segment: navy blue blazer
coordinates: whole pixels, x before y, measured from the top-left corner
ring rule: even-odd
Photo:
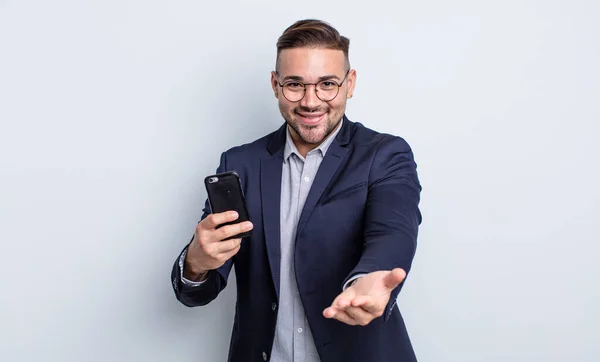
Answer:
[[[411,148],[402,138],[376,132],[344,118],[342,128],[329,148],[316,175],[297,226],[295,253],[295,264],[298,289],[321,361],[326,362],[412,362],[416,359],[401,313],[395,305],[397,296],[404,283],[394,290],[384,314],[366,326],[350,326],[335,320],[325,318],[322,313],[342,291],[343,285],[352,275],[400,267],[409,273],[416,248],[418,227],[422,221],[418,206],[421,189]],[[175,295],[180,302],[189,307],[205,305],[215,299],[226,285],[231,268],[235,265],[237,285],[237,299],[228,360],[232,362],[264,361],[271,353],[278,310],[286,314],[285,306],[278,305],[280,267],[280,198],[283,152],[286,136],[286,123],[278,130],[252,143],[233,148],[222,154],[217,172],[235,170],[240,176],[251,221],[255,224],[251,237],[244,240],[238,253],[217,270],[210,271],[206,282],[200,287],[189,287],[181,282],[178,260],[174,264],[171,277]],[[211,213],[207,202],[202,219]]]

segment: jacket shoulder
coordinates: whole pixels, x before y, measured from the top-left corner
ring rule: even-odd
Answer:
[[[384,145],[392,145],[403,148],[410,148],[405,139],[400,136],[382,132],[369,128],[360,123],[356,122],[355,125],[355,131],[353,137],[353,143],[360,146],[370,148],[378,148]]]
[[[268,154],[267,147],[270,141],[275,135],[278,131],[274,131],[254,141],[229,148],[224,153],[227,159],[237,160],[241,158],[246,160],[250,155],[253,159],[257,156],[261,157],[262,156]]]

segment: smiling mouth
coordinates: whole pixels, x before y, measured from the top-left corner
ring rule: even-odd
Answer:
[[[323,119],[326,114],[326,113],[315,114],[311,113],[300,113],[296,112],[302,122],[303,123],[309,125],[314,125],[318,123]]]

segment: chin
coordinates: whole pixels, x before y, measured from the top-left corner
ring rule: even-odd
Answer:
[[[307,129],[307,127],[300,125],[300,135],[303,141],[309,144],[318,144],[322,142],[326,138],[325,129],[322,127],[316,127]]]

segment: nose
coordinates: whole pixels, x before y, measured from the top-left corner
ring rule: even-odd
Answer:
[[[316,85],[306,85],[305,92],[305,94],[303,98],[300,103],[302,107],[311,108],[315,108],[319,106],[322,102],[317,96],[316,91],[317,93]]]

